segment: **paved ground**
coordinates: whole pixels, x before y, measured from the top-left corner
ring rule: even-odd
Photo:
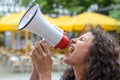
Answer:
[[[30,73],[7,73],[5,74],[0,74],[0,80],[29,80]],[[53,76],[52,80],[59,80],[60,76],[59,75],[61,74],[57,72],[53,72]]]
[[[20,72],[22,73],[18,72],[12,72],[7,68],[1,64],[0,65],[0,80],[29,80],[30,74],[30,72]],[[52,75],[52,77],[53,75],[52,80],[59,80],[61,73],[62,72],[54,71]]]

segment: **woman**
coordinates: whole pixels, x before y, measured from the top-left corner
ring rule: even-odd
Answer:
[[[108,34],[101,29],[99,25],[98,25],[96,29],[92,29],[89,31],[80,36],[80,37],[72,39],[71,42],[69,53],[66,54],[64,60],[65,63],[71,66],[71,67],[66,70],[60,80],[120,80],[120,66],[118,63],[119,53],[117,49],[118,45],[114,42],[115,40]],[[49,46],[43,41],[39,42],[36,42],[34,47],[31,51],[30,53],[33,61],[34,67],[30,80],[51,80],[52,64],[53,62],[50,56]]]

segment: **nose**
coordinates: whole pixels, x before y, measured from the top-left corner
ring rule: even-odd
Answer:
[[[76,42],[77,44],[77,39],[75,38],[71,40],[71,43],[75,44]]]

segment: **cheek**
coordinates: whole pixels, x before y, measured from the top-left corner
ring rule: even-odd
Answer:
[[[76,46],[76,52],[83,53],[83,54],[88,52],[90,48],[90,46],[84,43],[82,44],[80,44]]]
[[[88,55],[88,51],[84,49],[85,50],[78,50],[80,49],[76,50],[76,51],[74,56],[79,59],[82,60],[84,60]]]
[[[90,50],[91,45],[92,46],[91,42],[79,42],[76,46],[77,52],[84,53],[88,53]]]
[[[76,50],[75,51],[75,55],[73,55],[77,58],[75,59],[79,59],[79,61],[84,61],[88,58],[90,49],[89,46],[78,46]]]

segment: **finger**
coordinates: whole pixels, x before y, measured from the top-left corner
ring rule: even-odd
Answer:
[[[30,56],[34,54],[33,53],[34,47],[29,53]]]
[[[34,61],[36,58],[36,56],[32,55],[31,56],[32,61]]]
[[[41,42],[36,42],[35,44],[35,48],[40,52],[44,51],[43,50],[41,46],[38,45],[42,42],[40,41]]]
[[[30,55],[34,57],[34,59],[39,59],[40,57],[40,56],[36,49],[35,48],[35,47],[31,50]]]
[[[29,55],[32,56],[32,51],[31,52],[30,50]]]
[[[35,43],[35,47],[37,45],[38,41],[36,41]]]
[[[39,58],[37,59],[41,58],[41,56],[37,49],[35,49],[37,48],[33,49],[33,55],[37,56],[35,57],[37,58]]]
[[[31,46],[31,49],[35,48],[33,47],[35,46]]]
[[[38,41],[36,41],[35,44],[34,48],[32,49],[35,50],[38,52],[40,52],[37,50],[40,50],[36,48],[38,48]]]
[[[37,50],[33,50],[31,57],[34,62],[36,62],[40,60],[41,56],[39,55],[40,54],[35,51]]]
[[[50,54],[50,51],[47,44],[43,41],[41,43],[42,48],[43,46],[44,51],[46,54]]]
[[[41,41],[37,43],[37,47],[36,47],[38,51],[41,56],[44,56],[45,54],[43,47],[41,45]]]
[[[32,56],[36,56],[36,53],[35,48],[33,48],[30,53],[31,56],[34,55]]]
[[[32,56],[31,55],[32,62],[34,65],[38,62],[36,62],[36,57]]]
[[[54,48],[52,46],[48,45],[46,41],[44,39],[40,41],[44,42],[48,47],[49,48]]]

